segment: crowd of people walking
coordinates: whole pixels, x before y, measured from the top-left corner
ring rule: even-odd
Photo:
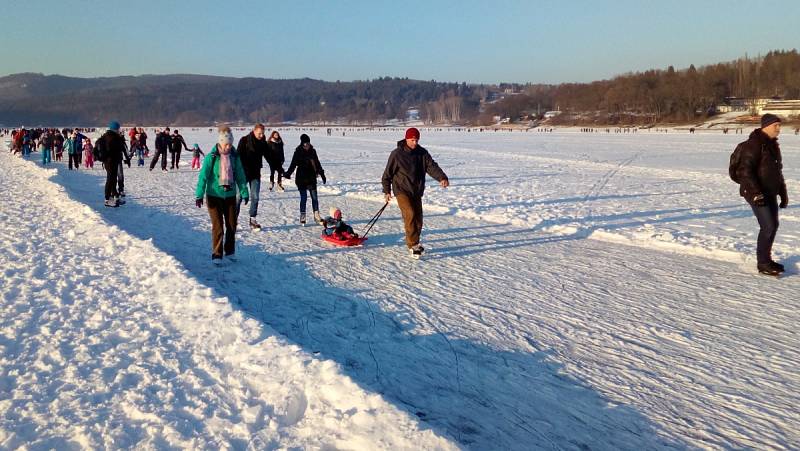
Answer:
[[[151,172],[161,159],[161,170],[167,172],[167,152],[171,153],[170,170],[179,170],[181,151],[192,151],[191,169],[199,171],[195,197],[197,207],[207,206],[212,225],[212,262],[219,263],[225,257],[234,259],[237,224],[242,204],[248,206],[249,230],[258,231],[262,228],[257,219],[261,185],[261,171],[265,160],[270,170],[269,190],[277,189],[284,192],[283,180],[294,178],[299,194],[299,224],[307,223],[307,204],[310,196],[313,221],[322,224],[317,187],[318,181],[327,184],[326,173],[308,134],[303,133],[286,170],[283,139],[278,131],[272,131],[267,139],[264,124],[258,123],[234,145],[233,133],[229,127],[219,127],[217,142],[206,155],[197,143],[190,148],[178,130],[170,131],[169,127],[156,131],[155,150],[149,166]],[[104,205],[116,208],[125,203],[123,164],[131,167],[131,158],[137,157],[137,166],[144,166],[144,159],[150,155],[145,129],[133,127],[128,132],[130,147],[126,142],[119,123],[113,120],[105,132],[93,144],[87,135],[95,129],[60,129],[49,128],[0,130],[0,136],[10,136],[10,151],[29,159],[32,152],[40,152],[42,165],[46,166],[67,156],[69,170],[93,167],[99,161],[105,170]],[[783,165],[778,139],[782,121],[777,115],[764,114],[759,125],[732,153],[729,170],[730,176],[739,186],[740,194],[751,208],[760,228],[757,241],[757,270],[762,274],[779,275],[785,268],[772,259],[772,248],[779,225],[779,210],[788,207],[788,193],[782,171]],[[420,131],[410,127],[390,155],[381,180],[386,205],[394,198],[402,214],[406,245],[413,257],[418,258],[425,252],[420,240],[423,223],[422,201],[426,174],[437,180],[444,189],[450,185],[448,178],[426,149],[419,145]],[[593,133],[596,129],[586,128],[580,132]]]

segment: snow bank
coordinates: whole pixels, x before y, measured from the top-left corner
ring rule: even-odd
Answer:
[[[421,430],[416,419],[388,404],[379,395],[366,392],[341,372],[337,363],[315,357],[276,334],[274,330],[235,307],[226,293],[212,290],[190,275],[174,257],[106,222],[96,211],[68,197],[64,188],[47,180],[57,173],[12,156],[0,150],[0,181],[8,194],[0,209],[0,265],[3,269],[0,332],[0,448],[65,449],[73,448],[318,449],[455,449],[453,445],[428,430]]]

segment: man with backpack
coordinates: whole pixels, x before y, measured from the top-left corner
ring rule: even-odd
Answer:
[[[121,164],[124,159],[128,161],[127,157],[125,140],[120,130],[120,124],[116,120],[109,123],[108,129],[97,141],[95,147],[95,155],[102,161],[107,174],[105,185],[105,206],[110,207],[117,207],[124,203],[124,201],[120,201],[117,189],[118,175]]]
[[[760,128],[754,130],[749,136],[748,140],[739,144],[732,155],[729,169],[730,177],[740,185],[740,194],[751,207],[760,227],[757,244],[757,268],[760,273],[776,276],[784,271],[784,266],[772,260],[771,251],[779,224],[778,209],[788,207],[787,189],[782,172],[782,158],[777,139],[781,129],[781,121],[779,117],[769,113],[762,116]]]

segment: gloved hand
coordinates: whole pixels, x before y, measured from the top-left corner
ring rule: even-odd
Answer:
[[[762,207],[766,205],[766,201],[764,195],[759,193],[759,194],[755,195],[752,200],[753,204],[756,206]]]
[[[788,196],[786,193],[782,193],[780,196],[780,202],[779,207],[782,208],[782,209],[787,207],[788,205]]]
[[[326,184],[326,178],[324,173],[322,174],[321,175],[321,179],[323,184]]]
[[[197,198],[195,203],[198,208],[201,208],[203,204],[203,199],[201,198]]]
[[[244,204],[247,205],[249,201],[249,197],[245,197],[242,199]]]

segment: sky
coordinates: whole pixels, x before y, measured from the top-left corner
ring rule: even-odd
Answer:
[[[27,72],[85,77],[185,73],[242,77],[285,78],[311,78],[332,81],[366,80],[384,76],[467,83],[542,83],[587,82],[654,68],[698,66],[763,54],[771,50],[800,48],[800,0],[774,0],[764,4],[734,0],[721,1],[579,0],[561,1],[420,1],[302,0],[298,1],[140,0],[128,3],[88,0],[27,0],[23,2],[0,0],[5,5],[0,34],[0,75]]]

